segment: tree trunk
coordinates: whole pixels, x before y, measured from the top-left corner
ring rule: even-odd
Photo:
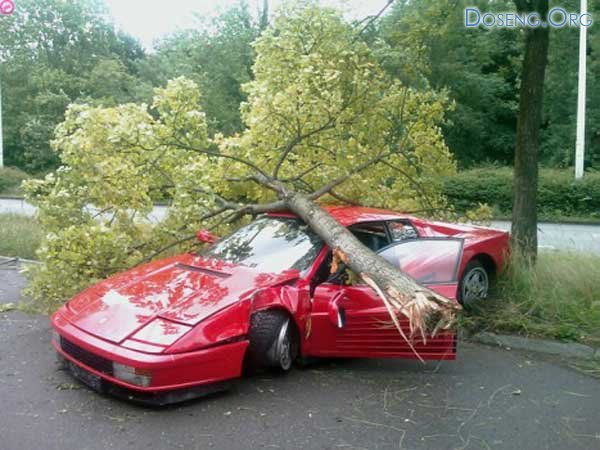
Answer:
[[[280,196],[288,208],[305,221],[327,244],[333,250],[334,256],[342,261],[368,284],[382,299],[396,328],[412,347],[412,338],[418,334],[424,342],[428,335],[435,335],[438,330],[450,328],[455,322],[457,313],[461,308],[457,303],[444,297],[421,285],[365,246],[348,230],[341,225],[307,196],[294,192],[287,191]],[[410,334],[406,336],[397,319],[399,314],[407,316],[410,326]]]
[[[525,52],[522,69],[519,109],[517,125],[514,168],[512,221],[511,238],[513,248],[534,262],[537,255],[537,201],[539,130],[542,118],[544,76],[547,63],[549,40],[549,29],[541,26],[537,28],[525,28]],[[537,11],[543,21],[548,11],[548,0],[515,1],[520,12],[529,11]]]

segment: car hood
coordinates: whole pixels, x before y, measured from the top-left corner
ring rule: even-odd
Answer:
[[[300,276],[298,271],[287,271],[280,274],[260,273],[247,267],[204,258],[196,255],[186,254],[144,265],[105,280],[84,291],[69,301],[66,308],[67,318],[72,324],[93,335],[115,343],[120,343],[157,317],[192,326],[222,309],[248,297],[258,289],[292,281]]]

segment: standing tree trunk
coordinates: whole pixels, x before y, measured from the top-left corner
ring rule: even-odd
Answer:
[[[525,52],[523,61],[521,81],[519,109],[517,125],[514,170],[512,226],[512,247],[532,261],[537,258],[537,197],[539,133],[542,117],[544,76],[547,63],[549,40],[549,28],[540,26],[536,28],[525,28]],[[541,20],[545,20],[548,9],[548,0],[514,0],[519,12],[530,12],[535,11],[539,13]]]

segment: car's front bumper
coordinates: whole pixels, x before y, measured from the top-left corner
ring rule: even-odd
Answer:
[[[97,390],[113,394],[133,400],[162,404],[185,400],[194,396],[203,395],[222,389],[221,383],[237,378],[241,375],[244,356],[249,341],[242,340],[195,351],[177,354],[152,354],[131,350],[88,334],[69,323],[58,313],[52,316],[52,325],[63,341],[70,343],[71,348],[64,348],[64,344],[53,338],[52,345],[63,359],[83,371],[101,379],[101,383],[87,383]],[[151,372],[151,384],[146,387],[131,384],[115,377],[110,369],[112,361],[146,371]],[[172,401],[155,400],[162,397]]]
[[[229,380],[171,390],[151,392],[142,391],[111,382],[109,379],[99,378],[100,383],[96,385],[91,385],[86,379],[82,379],[80,375],[82,371],[89,375],[94,375],[94,373],[74,364],[62,356],[61,351],[56,354],[62,362],[63,368],[69,372],[72,376],[98,393],[110,395],[128,401],[148,406],[155,406],[159,407],[183,402],[194,399],[225,391],[231,386],[234,380]],[[74,367],[78,367],[77,372],[72,371]]]

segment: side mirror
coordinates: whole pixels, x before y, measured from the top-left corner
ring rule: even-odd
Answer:
[[[203,243],[207,243],[210,244],[216,242],[218,239],[218,237],[211,233],[207,230],[201,230],[196,233],[196,238],[199,242]]]

